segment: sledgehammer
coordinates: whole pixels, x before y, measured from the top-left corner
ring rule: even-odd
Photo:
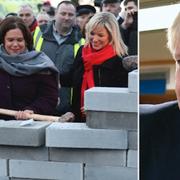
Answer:
[[[28,119],[33,119],[38,121],[42,121],[57,122],[70,122],[74,120],[74,114],[70,112],[68,112],[63,115],[59,117],[57,116],[42,115],[38,114],[30,114],[28,117]],[[6,109],[0,108],[0,114],[11,116],[15,116],[18,111]]]

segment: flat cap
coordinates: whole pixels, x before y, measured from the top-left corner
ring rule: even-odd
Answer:
[[[90,5],[79,5],[79,7],[78,5],[76,9],[77,11],[76,16],[80,16],[84,14],[88,14],[92,13],[95,14],[96,13],[96,9],[94,7]]]
[[[121,3],[123,1],[121,0],[102,0],[101,3],[101,4],[114,3]]]

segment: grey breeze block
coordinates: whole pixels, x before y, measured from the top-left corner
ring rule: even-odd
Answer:
[[[7,175],[7,163],[8,163],[6,159],[0,159],[0,177],[8,176]]]
[[[51,180],[49,179],[70,180],[82,180],[83,178],[83,165],[79,163],[62,163],[58,162],[38,161],[34,161],[14,160],[10,160],[9,163],[10,170],[9,175],[11,177],[23,178],[42,179],[46,179]]]
[[[138,106],[137,97],[137,93],[132,93],[128,91],[128,88],[115,88],[99,87],[95,87],[85,91],[85,103],[84,101],[85,110],[94,111],[121,112],[137,112]]]
[[[87,164],[99,165],[126,166],[127,164],[127,150],[103,149],[88,149],[70,148],[49,148],[49,151],[50,161],[69,162],[77,162]]]
[[[85,180],[137,180],[137,169],[135,168],[131,168],[115,166],[100,166],[86,165],[85,168]]]
[[[137,93],[138,91],[138,70],[135,70],[131,72],[128,74],[128,88],[129,92],[132,92]]]
[[[90,128],[105,129],[137,129],[137,113],[119,112],[113,112],[95,111],[87,111],[86,114],[86,123]]]
[[[23,146],[12,146],[0,145],[0,158],[5,159],[15,159],[32,160],[48,160],[48,148],[44,146],[37,147]]]
[[[46,130],[46,146],[49,147],[53,147],[74,148],[84,148],[115,149],[127,149],[128,143],[128,137],[127,133],[129,133],[125,130],[118,130],[92,129],[88,127],[85,123],[52,123]]]
[[[45,142],[45,128],[51,123],[43,122],[39,122],[35,121],[30,125],[25,126],[21,126],[19,125],[23,122],[15,120],[7,121],[0,120],[0,145],[25,146],[40,146],[44,144]]]

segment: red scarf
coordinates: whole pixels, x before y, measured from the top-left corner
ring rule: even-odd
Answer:
[[[89,46],[83,47],[82,52],[82,57],[84,65],[84,67],[85,71],[84,71],[82,84],[81,91],[81,107],[85,106],[84,105],[84,94],[85,90],[86,90],[95,86],[94,82],[93,71],[93,65],[99,65],[103,63],[109,59],[116,55],[116,53],[113,48],[112,45],[107,45],[106,47],[101,50],[97,51],[95,51]]]

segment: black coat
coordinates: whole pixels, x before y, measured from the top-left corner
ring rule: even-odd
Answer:
[[[179,165],[180,159],[180,112],[178,106],[177,101],[172,101],[174,102],[170,102],[158,105],[150,105],[146,106],[144,105],[140,106],[140,179],[143,180],[180,180],[180,169]]]
[[[117,56],[112,57],[114,58],[109,59],[100,65],[97,65],[93,66],[94,78],[95,86],[104,87],[127,87],[128,85],[128,71],[123,67],[121,58]],[[80,110],[81,88],[83,75],[84,71],[84,67],[82,57],[82,47],[81,47],[78,52],[77,56],[73,65],[73,73],[72,78],[69,82],[69,86],[71,84],[73,87],[72,109],[72,110],[76,116],[76,121],[83,121],[80,115]],[[61,83],[64,84],[64,82],[68,82],[66,78],[62,76],[61,79]]]

